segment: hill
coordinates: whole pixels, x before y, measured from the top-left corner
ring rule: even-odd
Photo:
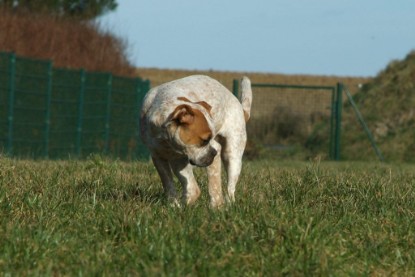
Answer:
[[[415,162],[415,51],[412,51],[402,60],[393,61],[373,79],[364,85],[361,90],[356,93],[354,98],[375,138],[387,161],[396,161]],[[343,156],[347,159],[366,159],[374,157],[373,151],[363,132],[358,124],[350,106],[346,104],[344,109],[343,124]]]
[[[54,65],[58,67],[73,68],[83,68],[90,71],[98,71],[111,72],[117,75],[132,76],[135,74],[135,70],[129,61],[125,50],[126,42],[108,32],[102,31],[97,24],[89,21],[82,21],[43,14],[38,14],[14,12],[0,8],[0,51],[7,52],[13,52],[20,56],[42,59],[48,59],[53,60]]]

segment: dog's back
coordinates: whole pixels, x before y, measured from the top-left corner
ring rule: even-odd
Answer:
[[[193,75],[185,78],[172,81],[151,89],[145,97],[141,112],[141,134],[143,139],[146,140],[144,134],[149,124],[159,126],[161,126],[172,112],[178,105],[183,104],[181,99],[188,98],[191,102],[206,101],[212,108],[210,113],[216,129],[218,132],[224,124],[228,127],[241,125],[241,128],[245,128],[243,123],[239,121],[243,117],[242,121],[249,121],[252,99],[251,83],[248,77],[243,77],[241,83],[241,94],[239,100],[225,87],[221,83],[214,79],[204,75]],[[226,118],[230,118],[230,122],[224,123]],[[151,121],[147,122],[146,118]]]

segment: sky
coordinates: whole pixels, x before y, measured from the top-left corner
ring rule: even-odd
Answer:
[[[296,74],[351,76],[374,76],[387,66],[390,61],[404,58],[410,51],[415,49],[415,0],[409,0],[208,0],[117,0],[119,5],[116,11],[106,14],[98,19],[100,26],[125,41],[129,59],[136,67],[151,67],[169,69],[210,70]]]

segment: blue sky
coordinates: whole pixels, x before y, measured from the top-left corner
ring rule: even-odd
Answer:
[[[352,76],[374,76],[392,60],[404,58],[410,51],[415,49],[415,0],[409,0],[249,0],[139,0],[118,0],[119,6],[116,11],[102,17],[98,20],[103,28],[109,30],[126,41],[131,62],[136,66],[178,69],[220,70],[233,71]]]

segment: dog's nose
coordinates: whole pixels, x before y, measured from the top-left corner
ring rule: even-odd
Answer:
[[[204,160],[205,167],[206,166],[210,166],[208,165],[212,164],[214,159],[217,154],[217,150],[213,149],[215,148],[210,148],[209,154]]]
[[[210,147],[209,151],[206,156],[202,159],[195,161],[191,159],[189,159],[189,163],[194,166],[203,167],[204,167],[208,166],[212,164],[214,159],[218,152],[214,148]]]

